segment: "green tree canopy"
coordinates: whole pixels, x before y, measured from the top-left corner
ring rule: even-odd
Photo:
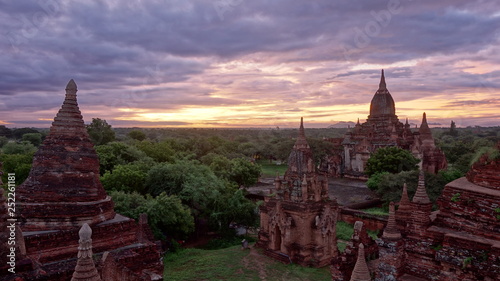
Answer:
[[[33,158],[33,152],[22,154],[0,154],[0,160],[3,164],[3,170],[4,174],[2,179],[4,183],[7,182],[7,173],[15,173],[16,177],[16,184],[18,185],[25,181],[28,176],[31,169]]]
[[[393,173],[398,173],[402,171],[409,171],[413,170],[418,169],[419,160],[412,155],[409,151],[399,148],[400,147],[391,146],[377,149],[376,152],[371,155],[367,162],[365,173],[370,176],[376,173],[386,172]]]
[[[146,134],[143,132],[139,130],[133,130],[128,133],[128,135],[129,137],[136,140],[143,141],[145,138],[146,140]]]
[[[92,122],[88,125],[86,127],[91,140],[96,145],[103,145],[115,140],[115,133],[112,128],[106,121],[99,118],[92,118]]]
[[[133,163],[135,164],[121,164],[115,166],[112,172],[108,171],[101,177],[101,181],[103,185],[106,190],[113,190],[129,192],[137,192],[141,194],[145,194],[145,182],[147,175],[147,167],[143,164]]]
[[[9,142],[8,138],[4,136],[0,136],[0,148],[1,148],[6,144]]]
[[[38,133],[27,133],[22,135],[22,141],[26,141],[31,143],[32,144],[37,147],[42,143],[42,134]]]
[[[133,146],[126,144],[122,142],[112,142],[107,144],[103,145],[96,146],[96,151],[99,157],[100,163],[100,174],[103,176],[106,171],[113,171],[114,167],[119,164],[124,164],[136,162],[141,161],[145,163],[151,163],[154,161],[150,158],[142,151]]]
[[[248,160],[243,158],[236,158],[231,160],[230,164],[229,179],[234,182],[239,186],[243,186],[248,187],[256,183],[257,183],[259,177],[262,172],[261,166]]]
[[[24,127],[26,128],[17,128],[12,130],[12,135],[17,139],[21,139],[24,134],[29,133],[39,133],[39,131],[35,129],[31,128]]]
[[[35,146],[31,143],[26,141],[24,141],[20,143],[10,142],[4,145],[2,148],[3,153],[8,154],[29,154],[33,155],[33,153],[37,150]]]
[[[145,197],[135,192],[131,193],[127,193],[122,191],[112,191],[110,194],[115,204],[115,211],[123,215],[133,218],[137,220],[142,212],[148,214],[148,221],[151,228],[157,239],[164,239],[166,235],[179,239],[185,239],[194,229],[194,220],[188,207],[183,205],[180,199],[174,195],[170,196],[163,193],[154,198],[149,195]]]
[[[158,142],[154,142],[146,140],[139,142],[135,143],[135,146],[140,150],[153,159],[157,162],[173,162],[175,158],[176,153],[172,146],[171,142],[167,141]]]

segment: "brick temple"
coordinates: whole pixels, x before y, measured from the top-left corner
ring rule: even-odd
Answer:
[[[355,126],[347,132],[343,138],[333,139],[329,139],[335,146],[334,152],[327,158],[325,170],[327,170],[329,175],[337,177],[342,176],[361,177],[365,177],[364,173],[368,159],[378,148],[392,146],[396,146],[409,151],[417,158],[421,160],[420,165],[424,171],[435,173],[447,167],[447,161],[442,151],[436,146],[427,122],[426,114],[423,113],[422,122],[418,131],[412,131],[407,118],[405,124],[401,123],[396,114],[395,103],[393,98],[387,88],[385,80],[384,71],[382,71],[379,87],[371,101],[370,108],[370,113],[365,123],[360,123],[359,120]]]
[[[311,149],[306,140],[302,118],[299,133],[288,159],[288,168],[283,179],[277,176],[275,180],[275,189],[271,197],[266,197],[265,202],[260,208],[261,226],[257,246],[264,248],[267,255],[287,263],[291,262],[306,266],[320,267],[329,264],[331,259],[338,255],[336,239],[336,224],[338,213],[338,206],[335,200],[330,200],[328,194],[328,179],[326,174],[320,174],[316,170]]]
[[[51,126],[49,134],[34,156],[33,163],[29,176],[25,182],[17,187],[16,194],[18,228],[17,243],[17,258],[16,273],[0,277],[0,280],[70,280],[75,270],[79,248],[79,230],[86,223],[93,229],[93,244],[94,254],[100,274],[106,274],[103,280],[111,281],[162,280],[163,265],[160,259],[160,249],[153,239],[145,218],[138,224],[134,220],[115,213],[112,198],[106,194],[99,179],[99,160],[87,133],[83,119],[78,106],[76,94],[78,88],[72,79],[67,85],[65,99]],[[5,216],[4,208],[0,206],[1,216]]]
[[[412,276],[428,280],[450,281],[455,280],[483,280],[487,281],[500,280],[500,159],[492,154],[485,154],[474,164],[466,176],[453,181],[447,184],[437,202],[440,210],[432,212],[432,205],[425,190],[423,173],[421,173],[416,194],[410,202],[405,187],[398,211],[390,213],[390,219],[382,238],[377,241],[379,245],[379,255],[378,266],[375,270],[377,280],[408,280]]]

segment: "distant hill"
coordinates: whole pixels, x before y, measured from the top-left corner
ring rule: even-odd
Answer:
[[[353,122],[350,121],[348,122],[343,121],[339,121],[341,122],[338,122],[327,127],[330,128],[348,128],[349,126],[352,127],[357,123]]]

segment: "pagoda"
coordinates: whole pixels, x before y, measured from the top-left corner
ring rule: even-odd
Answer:
[[[160,260],[160,248],[151,236],[147,223],[137,224],[134,220],[113,212],[114,205],[111,197],[107,195],[99,179],[99,159],[87,132],[77,101],[77,87],[74,81],[70,80],[66,87],[66,95],[62,106],[54,119],[49,134],[34,156],[31,170],[25,182],[16,188],[16,201],[17,205],[16,216],[18,230],[16,237],[16,241],[19,246],[16,250],[18,260],[16,273],[0,277],[0,280],[69,280],[75,276],[82,276],[81,265],[76,268],[80,271],[73,275],[79,254],[79,229],[87,229],[91,226],[94,234],[92,258],[99,259],[106,251],[107,262],[97,264],[98,273],[105,272],[107,281],[129,280],[134,281],[162,280],[163,266]],[[91,259],[84,262],[90,265]]]

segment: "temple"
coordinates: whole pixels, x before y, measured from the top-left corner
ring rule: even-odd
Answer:
[[[85,225],[92,227],[94,234],[93,244],[94,258],[98,260],[107,251],[108,262],[101,261],[96,267],[99,272],[110,272],[104,280],[110,281],[119,280],[141,281],[152,280],[162,280],[163,266],[160,260],[160,249],[149,234],[147,224],[137,224],[134,220],[115,213],[113,201],[106,193],[99,180],[99,160],[87,133],[76,98],[77,86],[73,79],[67,84],[65,99],[51,126],[49,134],[34,156],[32,168],[26,181],[16,188],[16,217],[19,230],[16,234],[17,243],[16,274],[10,274],[0,278],[0,280],[71,280],[81,280],[82,272],[73,274],[76,268],[83,270],[82,267],[90,266],[90,259],[82,261],[76,257],[81,255],[81,247],[78,242],[79,232],[83,228],[81,235],[90,239],[89,229]],[[100,280],[94,275],[92,280]]]
[[[335,200],[330,200],[328,194],[328,180],[327,175],[318,173],[314,163],[312,152],[306,140],[302,118],[299,133],[288,159],[288,168],[282,180],[278,174],[275,180],[275,189],[271,196],[265,198],[265,203],[260,207],[261,227],[259,234],[258,246],[264,248],[267,255],[287,263],[291,262],[306,266],[320,267],[329,264],[332,258],[338,256],[336,237],[336,224],[338,213],[338,206]]]
[[[335,152],[330,155],[326,161],[328,174],[335,177],[342,176],[361,178],[365,177],[364,173],[368,159],[378,148],[390,146],[396,146],[409,151],[417,158],[421,160],[420,165],[424,171],[431,173],[437,173],[438,171],[447,167],[447,161],[442,151],[436,147],[431,132],[427,123],[426,113],[423,113],[422,123],[418,131],[412,131],[407,119],[405,123],[400,122],[396,113],[395,102],[387,88],[383,69],[382,71],[379,87],[371,101],[370,108],[370,113],[365,123],[360,123],[359,118],[356,125],[345,134],[344,138],[328,140],[336,146]]]
[[[379,253],[378,268],[374,269],[377,281],[388,280],[410,280],[415,277],[425,280],[438,280],[442,281],[461,280],[500,280],[500,213],[499,209],[500,195],[500,161],[498,156],[493,153],[483,155],[472,167],[466,176],[453,181],[447,184],[438,200],[439,210],[433,212],[431,203],[425,190],[423,173],[419,178],[418,188],[410,203],[405,187],[399,207],[395,214],[391,206],[389,222],[381,239],[376,240],[379,247]],[[500,143],[496,152],[500,150]]]

